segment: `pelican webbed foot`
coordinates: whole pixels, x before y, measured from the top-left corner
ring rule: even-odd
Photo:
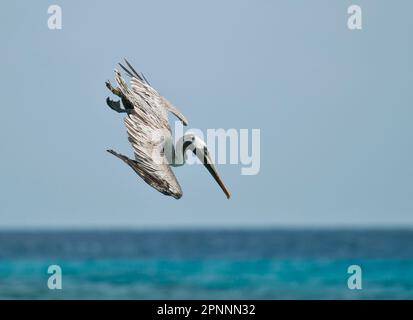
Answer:
[[[127,110],[121,107],[121,105],[120,101],[116,101],[112,100],[108,97],[106,100],[107,105],[113,110],[119,113],[126,113],[127,111]]]
[[[106,87],[115,95],[121,98],[122,104],[123,104],[123,108],[122,108],[120,101],[115,101],[111,99],[108,97],[106,100],[107,105],[113,110],[119,113],[128,113],[128,114],[133,110],[133,106],[131,104],[124,96],[119,88],[117,86],[116,88],[112,86],[109,80],[105,82]]]

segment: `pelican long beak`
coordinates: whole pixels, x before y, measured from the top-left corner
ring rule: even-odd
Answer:
[[[230,199],[231,195],[231,194],[225,185],[218,173],[207,150],[206,149],[199,152],[199,151],[195,153],[218,184],[226,195],[227,199]]]

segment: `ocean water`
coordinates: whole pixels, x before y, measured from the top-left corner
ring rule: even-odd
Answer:
[[[333,230],[327,231],[319,230],[203,231],[90,231],[32,232],[0,231],[0,299],[7,299],[413,299],[413,230],[367,230],[347,231]],[[62,267],[62,290],[50,290],[47,285],[48,275],[47,270],[52,263]],[[359,265],[362,269],[362,290],[350,290],[347,285],[349,275],[346,269],[351,265]]]

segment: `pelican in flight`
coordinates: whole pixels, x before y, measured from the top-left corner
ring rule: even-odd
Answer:
[[[119,113],[127,113],[124,121],[127,129],[128,139],[134,150],[134,160],[113,150],[106,150],[127,164],[148,184],[165,195],[171,196],[177,199],[182,197],[182,190],[171,168],[181,166],[185,163],[187,150],[191,150],[203,164],[219,185],[229,200],[231,195],[218,173],[213,163],[205,142],[198,137],[192,134],[185,135],[174,145],[170,126],[168,122],[168,112],[174,114],[185,126],[188,122],[181,112],[165,98],[158,93],[148,82],[143,74],[136,72],[125,58],[126,66],[119,64],[130,78],[130,88],[119,71],[115,69],[115,78],[118,85],[114,88],[108,80],[105,85],[112,93],[121,99],[117,101],[112,100],[108,97],[106,101],[110,108]]]

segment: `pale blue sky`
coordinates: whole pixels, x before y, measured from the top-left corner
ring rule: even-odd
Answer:
[[[0,12],[1,64],[0,175],[0,227],[103,227],[284,226],[413,225],[413,130],[412,119],[413,47],[411,39],[413,3],[408,1],[339,1],[317,0],[285,1],[20,1],[2,2]],[[160,194],[145,184],[126,166],[105,152],[108,147],[132,155],[121,116],[108,109],[104,102],[108,94],[103,81],[113,78],[113,67],[125,56],[147,75],[152,85],[176,105],[196,128],[261,128],[261,173],[257,176],[241,176],[239,166],[222,165],[218,167],[234,197],[228,202],[205,170],[197,165],[175,169],[185,195],[178,201]],[[363,9],[363,31],[350,32],[347,28],[347,6],[358,3]],[[50,31],[47,27],[47,7],[57,3],[63,8],[63,31]]]

